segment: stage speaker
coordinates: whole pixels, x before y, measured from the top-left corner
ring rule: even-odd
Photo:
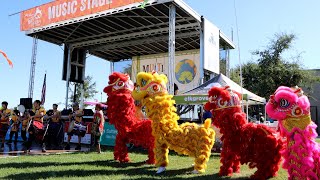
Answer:
[[[74,48],[72,52],[71,53],[71,62],[70,60],[71,70],[69,80],[71,82],[82,83],[84,82],[85,74],[85,70],[86,54],[86,50],[77,48]],[[62,80],[67,80],[67,74],[68,58],[68,54],[69,48],[65,44],[64,51],[63,69],[62,76]]]
[[[20,98],[20,105],[22,105],[26,108],[24,109],[32,109],[33,107],[32,98]]]

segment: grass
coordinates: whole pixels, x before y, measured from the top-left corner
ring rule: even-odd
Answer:
[[[22,156],[14,158],[8,158],[0,159],[0,179],[67,179],[92,179],[96,180],[101,179],[113,179],[111,180],[121,179],[125,180],[130,179],[139,179],[143,180],[152,179],[195,179],[199,180],[206,179],[247,179],[255,171],[248,169],[247,165],[241,166],[241,174],[234,174],[233,177],[219,177],[218,174],[220,163],[219,164],[220,154],[213,154],[208,164],[208,168],[206,173],[198,175],[188,174],[188,172],[192,171],[193,158],[171,154],[169,158],[170,162],[164,175],[155,175],[156,167],[149,165],[145,165],[143,162],[147,157],[145,153],[136,151],[130,153],[131,163],[123,164],[113,161],[113,153],[111,149],[107,149],[101,154],[97,154],[93,152],[89,153],[66,154],[56,155],[30,156]],[[278,174],[280,174],[274,179],[287,179],[287,172],[281,168]]]

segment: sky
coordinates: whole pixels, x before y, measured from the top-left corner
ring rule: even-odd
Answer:
[[[320,18],[319,8],[320,4],[320,0],[308,0],[304,1],[292,0],[261,0],[257,1],[247,0],[185,0],[191,7],[213,23],[231,39],[231,32],[233,28],[234,43],[237,45],[237,49],[231,51],[231,67],[237,66],[241,60],[241,62],[253,61],[256,59],[251,54],[252,51],[265,48],[276,33],[293,33],[297,36],[292,49],[284,54],[285,59],[298,54],[302,53],[301,60],[305,68],[320,68],[317,57],[318,53],[317,43],[320,42],[320,23],[317,23]],[[30,0],[26,1],[16,0],[2,0],[2,4],[0,7],[0,50],[5,51],[14,64],[14,68],[10,69],[5,60],[0,55],[0,101],[8,100],[10,108],[18,105],[20,98],[24,98],[28,96],[30,65],[32,50],[32,39],[20,31],[20,15],[8,16],[9,15],[39,5],[49,2],[48,0]],[[38,45],[36,69],[36,75],[34,83],[34,99],[40,99],[44,75],[47,71],[47,90],[45,108],[50,108],[53,103],[61,103],[60,108],[64,107],[66,88],[66,82],[62,80],[63,48],[43,41],[39,41]],[[108,76],[110,73],[110,64],[104,60],[90,56],[87,60],[86,75],[92,76],[97,85],[96,88],[98,92],[94,98],[100,100],[106,101],[106,96],[102,91],[108,81]],[[126,65],[123,63],[118,63],[115,67],[115,71],[119,71]],[[238,27],[236,25],[235,8],[237,13]],[[237,40],[237,29],[239,33],[239,43]],[[239,50],[240,48],[240,61],[238,57]]]

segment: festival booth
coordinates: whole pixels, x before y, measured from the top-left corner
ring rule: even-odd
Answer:
[[[198,111],[203,112],[202,107],[208,100],[208,92],[212,87],[219,86],[217,87],[224,86],[230,86],[234,90],[242,94],[243,98],[242,103],[246,109],[247,121],[249,117],[248,114],[249,114],[248,110],[250,105],[266,105],[266,99],[259,96],[243,88],[239,85],[227,77],[222,74],[220,74],[201,85],[180,95],[173,96],[178,107],[178,111],[182,119],[188,120],[189,119],[193,120],[198,115]],[[268,126],[274,129],[278,129],[278,122],[276,121],[272,123],[266,122]]]

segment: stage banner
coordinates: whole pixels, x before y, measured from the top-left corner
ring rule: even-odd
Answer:
[[[102,134],[100,142],[101,145],[114,146],[115,146],[115,142],[117,133],[117,131],[114,126],[114,125],[109,124],[109,122],[105,122],[103,134]]]
[[[30,9],[23,11],[20,15],[20,27],[21,31],[26,31],[31,29],[45,26],[50,24],[59,22],[88,15],[100,12],[107,10],[112,9],[132,4],[138,2],[142,2],[145,0],[61,0],[57,1],[53,1]]]
[[[213,24],[208,20],[206,19],[204,19],[204,30],[203,28],[204,34],[203,38],[204,46],[204,69],[205,69],[218,74],[220,73],[220,69],[219,62],[220,64],[219,53],[219,42],[220,30]]]

